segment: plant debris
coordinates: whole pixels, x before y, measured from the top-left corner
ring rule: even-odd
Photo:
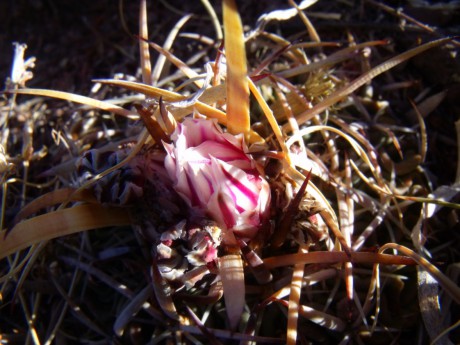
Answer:
[[[0,250],[0,341],[9,344],[107,344],[230,344],[427,343],[451,344],[459,342],[459,200],[460,170],[458,150],[460,134],[458,98],[460,70],[455,15],[460,8],[454,2],[435,5],[414,1],[404,1],[402,7],[369,0],[358,2],[335,1],[209,2],[182,4],[141,0],[137,3],[86,4],[82,30],[62,30],[53,44],[17,40],[15,19],[24,5],[0,5],[11,13],[11,53],[5,73],[5,86],[0,103],[0,173],[2,188]],[[73,25],[77,17],[68,12],[71,5],[38,3],[34,5],[43,18],[54,17]],[[32,16],[21,29],[51,32],[51,21],[41,28]],[[49,53],[66,39],[73,41],[75,50]]]

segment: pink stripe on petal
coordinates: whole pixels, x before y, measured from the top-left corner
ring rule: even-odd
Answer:
[[[186,174],[186,178],[188,183],[189,189],[190,194],[188,195],[193,206],[197,206],[200,205],[199,198],[199,197],[195,188],[195,185],[191,179],[189,174]]]
[[[236,209],[235,212],[240,213],[247,209],[252,209],[257,206],[257,202],[259,190],[258,185],[248,182],[248,174],[244,171],[240,169],[213,157],[211,167],[215,185],[217,190],[219,190],[233,199],[233,204]]]
[[[209,164],[195,164],[188,161],[185,165],[184,169],[187,179],[188,184],[194,188],[194,205],[196,206],[205,207],[214,191],[214,187],[212,177],[210,174]]]
[[[195,149],[200,152],[201,155],[208,157],[212,156],[237,167],[244,170],[251,169],[252,165],[250,160],[248,156],[242,151],[233,146],[224,143],[220,143],[207,141],[201,144],[197,147]]]
[[[240,192],[249,200],[250,200],[253,205],[257,205],[258,199],[258,194],[245,185],[239,180],[235,178],[232,174],[230,174],[227,170],[223,169],[223,172],[225,176],[230,182],[231,184],[237,188],[239,192]]]
[[[233,202],[232,200],[229,200],[230,198],[224,194],[218,191],[217,202],[225,223],[228,228],[232,228],[235,224],[236,220],[232,211],[229,205],[234,203]]]

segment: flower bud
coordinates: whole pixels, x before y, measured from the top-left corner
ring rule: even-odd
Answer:
[[[222,228],[233,231],[236,236],[246,239],[250,239],[254,237],[267,215],[270,198],[270,188],[268,182],[261,176],[256,168],[254,160],[245,152],[246,146],[241,135],[236,136],[223,132],[215,120],[196,119],[188,118],[179,124],[171,137],[172,144],[164,143],[167,154],[165,161],[165,166],[174,184],[174,188],[188,204],[192,208],[204,215],[208,216],[218,223]]]

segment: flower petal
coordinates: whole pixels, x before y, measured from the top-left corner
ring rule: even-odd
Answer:
[[[231,197],[239,213],[240,213],[248,209],[254,209],[258,203],[258,194],[259,190],[255,184],[251,182],[249,176],[254,177],[243,170],[233,166],[227,163],[212,157],[211,162],[213,174],[215,178],[215,185],[220,187],[216,188],[216,189]]]
[[[165,161],[165,167],[174,183],[174,188],[190,206],[211,217],[225,230],[235,231],[239,236],[250,239],[257,233],[267,213],[270,199],[270,188],[267,181],[261,176],[255,167],[255,162],[245,152],[246,147],[242,136],[235,136],[228,133],[223,133],[216,121],[201,119],[188,118],[178,125],[171,138],[172,144],[164,144],[167,154]]]
[[[227,142],[223,143],[207,141],[201,144],[195,148],[202,156],[210,157],[212,156],[217,158],[234,166],[244,170],[253,168],[253,163],[249,158],[243,151],[232,145]]]

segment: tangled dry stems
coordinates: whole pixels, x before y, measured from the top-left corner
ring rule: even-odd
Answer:
[[[455,310],[454,300],[459,298],[454,281],[458,262],[457,240],[445,234],[454,227],[441,222],[432,226],[434,207],[446,212],[456,206],[457,184],[434,190],[434,199],[428,195],[434,189],[426,166],[428,151],[424,117],[439,105],[442,95],[414,107],[403,121],[393,114],[401,109],[414,82],[410,75],[387,74],[386,78],[375,78],[374,59],[388,62],[383,68],[392,67],[387,58],[395,55],[384,41],[367,41],[368,37],[348,35],[347,48],[338,45],[331,36],[331,44],[315,43],[316,28],[303,18],[313,44],[309,48],[296,44],[298,37],[283,37],[261,27],[247,35],[248,59],[255,85],[250,86],[256,100],[251,103],[253,129],[269,146],[265,168],[274,192],[273,221],[278,239],[267,237],[250,244],[272,275],[270,284],[259,284],[257,273],[245,267],[246,308],[238,332],[230,332],[221,288],[214,281],[219,272],[212,271],[187,290],[152,274],[152,243],[129,226],[132,222],[125,210],[98,206],[91,193],[66,191],[65,187],[88,186],[74,170],[73,162],[94,147],[102,151],[134,150],[110,170],[100,169],[105,175],[118,170],[135,154],[142,153],[149,141],[141,123],[128,119],[137,117],[133,104],[143,103],[145,97],[165,100],[178,122],[194,108],[203,114],[225,123],[225,91],[218,86],[205,90],[198,102],[190,102],[189,107],[174,109],[174,102],[196,92],[202,79],[194,79],[204,72],[203,63],[218,56],[219,41],[191,34],[188,39],[208,46],[185,62],[168,53],[177,38],[173,30],[164,48],[142,41],[141,76],[99,81],[97,90],[88,98],[52,91],[19,89],[20,93],[55,97],[93,106],[94,110],[74,105],[49,104],[40,97],[18,101],[13,89],[3,101],[2,115],[5,120],[2,135],[3,228],[11,230],[17,221],[40,212],[46,218],[33,218],[17,225],[9,238],[17,233],[21,225],[26,228],[55,226],[55,234],[38,234],[32,249],[21,251],[14,247],[2,264],[2,338],[10,342],[48,343],[54,340],[72,343],[158,343],[169,341],[180,343],[221,343],[229,340],[260,343],[329,342],[408,342],[414,332],[426,328],[433,341],[452,323],[422,326]],[[447,237],[447,253],[441,256],[453,279],[446,279],[427,262],[422,262],[437,279],[418,273],[407,257],[393,257],[395,263],[409,266],[373,266],[375,262],[384,263],[384,257],[376,253],[388,249],[402,250],[404,255],[413,255],[406,247],[428,257],[442,250],[435,243]],[[283,218],[281,210],[287,208],[308,171],[312,173],[306,196],[297,204],[295,216]],[[163,53],[150,74],[145,47],[149,45]],[[66,231],[73,232],[107,226],[112,228],[63,237]],[[442,299],[442,309],[436,300],[441,295],[438,284],[451,293]],[[160,74],[166,62],[177,64],[177,68]],[[27,201],[32,201],[33,207],[14,218]],[[430,284],[435,286],[435,298],[429,298],[426,289]],[[66,119],[59,131],[47,123],[62,123],[61,117]],[[174,28],[178,31],[190,18],[185,17]],[[145,26],[141,24],[140,37],[148,37]],[[47,191],[53,200],[37,199]],[[341,246],[352,250],[350,255],[336,249]],[[276,231],[284,226],[290,231],[281,235]],[[56,238],[46,245],[38,240]],[[400,57],[392,60],[395,66],[403,61]],[[14,198],[23,201],[8,207]],[[71,225],[62,227],[65,218]],[[79,220],[86,224],[75,227]]]

